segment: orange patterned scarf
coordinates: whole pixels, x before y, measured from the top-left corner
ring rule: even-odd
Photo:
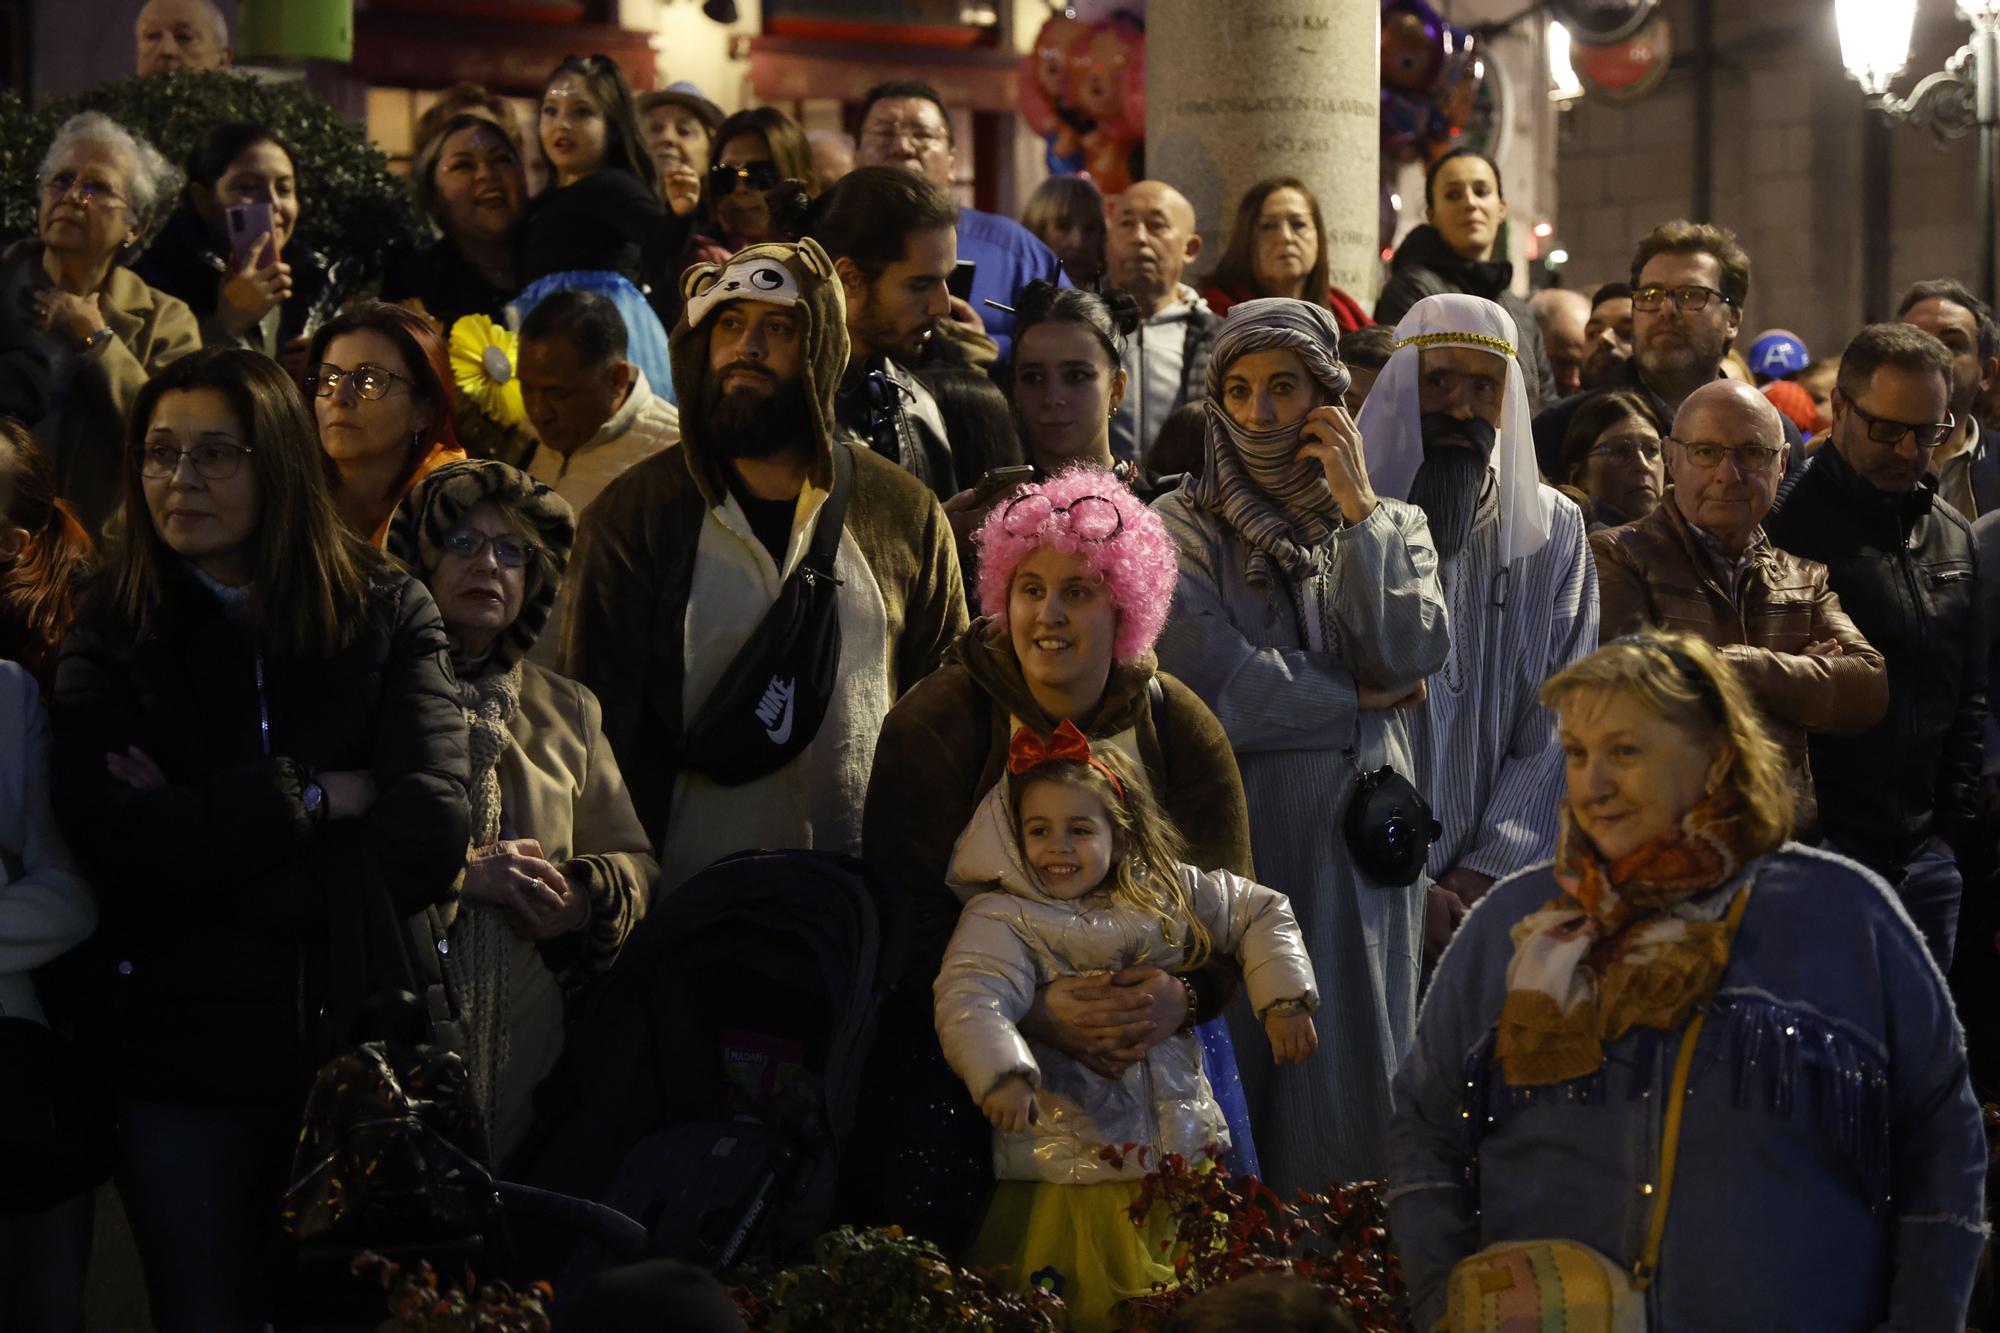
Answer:
[[[1710,798],[1692,808],[1673,832],[1607,865],[1564,810],[1554,874],[1564,893],[1512,927],[1515,950],[1507,971],[1507,993],[1498,1023],[1496,1051],[1509,1086],[1550,1085],[1592,1074],[1604,1063],[1603,1046],[1637,1026],[1676,1030],[1715,989],[1727,959],[1729,942],[1725,923],[1674,916],[1666,910],[1732,881],[1744,863],[1768,849],[1747,846],[1737,804]]]

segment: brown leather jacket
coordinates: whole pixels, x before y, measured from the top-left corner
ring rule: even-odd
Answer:
[[[1762,707],[1773,733],[1805,780],[1801,793],[1810,793],[1805,740],[1808,731],[1861,732],[1884,718],[1890,699],[1885,661],[1841,608],[1824,565],[1799,558],[1759,538],[1739,601],[1733,602],[1677,506],[1672,489],[1648,518],[1590,535],[1598,570],[1602,642],[1650,627],[1700,636],[1722,649]],[[1806,656],[1808,644],[1831,639],[1842,645],[1838,656]]]

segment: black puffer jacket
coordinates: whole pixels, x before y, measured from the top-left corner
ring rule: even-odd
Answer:
[[[1977,593],[1975,548],[1968,521],[1936,497],[1930,479],[1905,496],[1883,493],[1857,474],[1835,447],[1821,447],[1781,493],[1764,526],[1771,541],[1788,552],[1827,565],[1830,584],[1847,614],[1888,663],[1890,711],[1877,726],[1856,734],[1817,733],[1809,738],[1809,756],[1825,832],[1883,873],[1897,872],[1929,835],[1950,839],[1971,831],[1980,777],[1987,651]]]
[[[328,660],[263,657],[210,591],[178,564],[170,571],[152,632],[139,642],[105,598],[95,597],[64,640],[52,705],[54,807],[62,828],[102,900],[101,935],[89,959],[89,1034],[123,1093],[152,1100],[289,1104],[369,981],[329,962],[352,954],[332,944],[358,932],[363,901],[409,917],[449,897],[467,852],[467,738],[438,609],[420,581],[384,570],[351,644]],[[315,823],[300,800],[308,771],[367,770],[380,792],[365,818]],[[168,786],[138,792],[107,773],[105,755],[134,745],[163,770]]]
[[[1378,297],[1374,312],[1376,322],[1393,328],[1416,302],[1434,294],[1460,293],[1488,299],[1502,306],[1515,321],[1517,333],[1517,358],[1521,364],[1534,412],[1556,401],[1555,386],[1538,325],[1527,302],[1511,290],[1512,264],[1506,261],[1472,261],[1456,253],[1434,227],[1424,223],[1408,234],[1391,259],[1391,275]]]

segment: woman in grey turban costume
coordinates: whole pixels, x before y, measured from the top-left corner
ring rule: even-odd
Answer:
[[[549,620],[575,531],[570,506],[547,487],[504,463],[483,460],[449,463],[428,475],[401,504],[389,525],[388,550],[428,584],[443,616],[470,733],[471,842],[446,962],[465,1015],[468,1065],[497,1163],[505,1161],[529,1128],[533,1091],[562,1052],[565,995],[607,970],[649,902],[658,867],[602,728],[600,704],[587,688],[523,659]]]
[[[1278,1069],[1253,1054],[1266,1048],[1245,1014],[1234,1033],[1265,1178],[1281,1191],[1381,1176],[1386,1167],[1390,1080],[1413,1037],[1427,878],[1401,888],[1371,880],[1352,864],[1341,822],[1358,774],[1387,764],[1423,787],[1412,767],[1405,717],[1450,646],[1436,556],[1420,509],[1376,496],[1369,483],[1359,433],[1340,403],[1350,378],[1337,356],[1338,327],[1328,311],[1297,299],[1258,299],[1234,306],[1220,328],[1209,368],[1204,472],[1154,507],[1181,549],[1174,611],[1158,647],[1161,664],[1192,687],[1221,719],[1242,769],[1259,880],[1289,895],[1322,983],[1323,1048],[1313,1061]]]

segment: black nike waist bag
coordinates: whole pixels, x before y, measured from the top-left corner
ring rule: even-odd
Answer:
[[[816,517],[813,537],[801,561],[781,587],[776,600],[723,673],[714,690],[687,726],[681,743],[681,765],[725,786],[736,786],[767,776],[791,761],[815,738],[827,712],[839,673],[841,642],[834,564],[852,487],[852,460],[845,445],[835,444],[831,452],[833,477],[829,493]]]

